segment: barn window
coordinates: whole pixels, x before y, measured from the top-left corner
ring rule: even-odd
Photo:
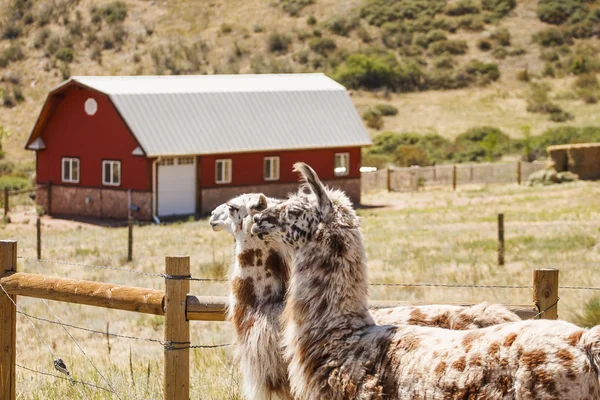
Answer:
[[[78,183],[80,174],[79,162],[79,158],[68,158],[64,157],[62,160],[62,182]]]
[[[178,158],[178,165],[189,165],[194,164],[194,157],[182,157]]]
[[[232,166],[232,159],[220,159],[216,161],[216,170],[215,168],[216,175],[215,179],[216,183],[220,184],[229,183],[231,182]]]
[[[98,106],[96,100],[93,98],[89,98],[85,101],[84,105],[84,109],[87,115],[92,116],[97,112]]]
[[[280,160],[278,156],[274,156],[272,157],[264,157],[264,180],[279,180]]]
[[[349,174],[349,153],[336,153],[334,161],[334,176],[345,176]]]
[[[171,157],[167,158],[163,158],[159,161],[158,165],[163,166],[170,166],[174,165],[174,163],[175,159]]]
[[[105,160],[102,165],[103,165],[103,184],[106,185],[116,186],[120,185],[121,173],[121,162],[117,161]]]

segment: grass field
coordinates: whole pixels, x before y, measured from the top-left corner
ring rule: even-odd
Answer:
[[[579,182],[557,186],[530,188],[513,185],[460,187],[457,192],[439,189],[407,194],[369,193],[363,198],[368,207],[360,209],[368,254],[371,282],[414,282],[529,285],[535,268],[560,268],[562,285],[600,286],[600,210],[598,203],[600,184]],[[67,221],[44,219],[43,258],[97,265],[121,266],[147,272],[163,273],[165,255],[190,254],[192,262],[192,274],[196,277],[225,277],[232,253],[232,241],[228,234],[211,232],[206,220],[176,223],[168,225],[135,227],[134,263],[126,264],[127,229],[101,227]],[[162,348],[159,344],[115,338],[68,328],[71,333],[122,398],[160,399],[162,394]],[[240,379],[229,347],[220,349],[196,349],[191,354],[191,399],[240,399]],[[96,330],[109,332],[162,340],[162,317],[49,302],[51,308],[63,322]],[[448,303],[488,301],[518,303],[531,303],[531,290],[411,288],[371,286],[370,298]],[[20,260],[20,271],[161,289],[164,281],[160,278],[52,263]],[[89,399],[112,399],[110,394],[18,369],[18,399],[60,399],[81,398],[76,386]],[[64,360],[76,379],[108,387],[60,326],[35,321],[39,334],[57,356]],[[34,369],[54,373],[51,353],[25,318],[19,315],[17,363]],[[0,229],[0,238],[18,239],[20,256],[35,257],[35,216],[21,213]],[[230,343],[233,335],[229,323],[192,322],[192,345]],[[593,297],[593,292],[564,290],[560,292],[559,317],[572,320],[581,309],[582,304]],[[505,212],[507,264],[503,267],[496,265],[496,214]],[[29,314],[54,320],[53,315],[40,300],[19,298],[20,307]],[[192,293],[199,295],[226,295],[228,290],[226,283],[192,283]]]

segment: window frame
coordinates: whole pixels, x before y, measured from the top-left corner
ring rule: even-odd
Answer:
[[[267,156],[263,158],[263,179],[266,181],[276,181],[280,179],[280,157],[278,156]],[[269,171],[271,175],[270,177],[265,176],[264,171],[265,173],[265,165],[268,161],[270,162],[270,166]],[[276,161],[276,167],[277,165],[275,177],[273,175],[274,165],[273,161]]]
[[[340,153],[335,153],[334,156],[334,176],[348,176],[350,172],[350,156],[349,152],[344,152]],[[345,160],[345,165],[343,165],[346,169],[344,173],[340,173],[336,172],[336,161],[339,156],[342,160]]]
[[[81,170],[80,165],[80,159],[77,157],[61,157],[61,182],[66,183],[79,183],[80,181]],[[70,163],[69,170],[69,178],[65,180],[65,161]],[[73,179],[73,165],[75,161],[77,165],[77,179]]]
[[[122,164],[120,160],[102,160],[102,182],[104,186],[120,186],[122,178]],[[113,176],[114,172],[114,165],[117,164],[119,169],[118,174],[118,182],[116,183],[110,181],[106,181],[105,170],[107,164],[110,164],[110,173],[111,181]]]
[[[215,162],[215,183],[218,184],[228,184],[232,182],[232,167],[233,163],[231,158],[227,158],[229,159],[216,159]],[[219,171],[218,164],[222,162],[224,166],[228,164],[228,169],[225,167],[222,168],[223,172],[227,171],[229,172],[228,177],[226,176],[222,177],[225,179],[219,179],[218,172]]]

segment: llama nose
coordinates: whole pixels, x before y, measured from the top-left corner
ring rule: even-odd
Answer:
[[[254,223],[258,223],[260,218],[259,219],[259,214],[258,214],[254,216],[253,219]]]

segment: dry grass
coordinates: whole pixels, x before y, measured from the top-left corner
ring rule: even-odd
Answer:
[[[543,267],[560,268],[562,285],[596,285],[600,278],[600,212],[595,205],[600,194],[600,184],[579,182],[557,186],[529,188],[514,185],[460,187],[457,192],[435,189],[409,194],[372,193],[364,197],[365,202],[374,207],[360,210],[366,239],[371,282],[425,282],[526,285],[531,283],[533,269]],[[44,258],[93,264],[119,266],[160,274],[164,267],[164,256],[170,254],[190,254],[192,261],[192,274],[196,276],[224,277],[231,258],[232,242],[228,235],[211,232],[206,220],[158,226],[135,227],[134,263],[125,263],[127,228],[106,228],[58,220],[44,219]],[[109,343],[104,336],[69,329],[123,398],[160,399],[162,391],[162,350],[159,344],[111,338]],[[230,349],[194,350],[191,357],[192,373],[192,398],[209,399],[240,399],[240,380]],[[110,332],[149,338],[162,339],[162,317],[50,302],[50,306],[64,322],[103,331],[110,322]],[[470,302],[487,301],[522,303],[531,303],[531,290],[413,288],[371,286],[371,298],[435,302]],[[19,265],[20,271],[162,289],[163,279],[112,271],[22,260]],[[66,363],[77,379],[106,386],[60,327],[36,322],[43,338]],[[17,387],[21,399],[58,399],[79,397],[72,385],[19,370]],[[20,315],[18,323],[18,363],[40,370],[53,372],[51,355],[26,320]],[[18,239],[21,256],[35,257],[35,232],[33,214],[12,218],[17,222],[1,227],[0,237]],[[233,338],[229,323],[192,322],[192,344],[230,343]],[[560,318],[573,319],[594,292],[562,290],[559,311]],[[496,266],[496,215],[504,211],[506,223],[506,267]],[[193,282],[191,292],[200,295],[227,295],[227,284]],[[48,318],[52,315],[38,299],[19,298],[19,304],[27,313]],[[109,394],[89,389],[85,394],[92,399],[109,399]]]

